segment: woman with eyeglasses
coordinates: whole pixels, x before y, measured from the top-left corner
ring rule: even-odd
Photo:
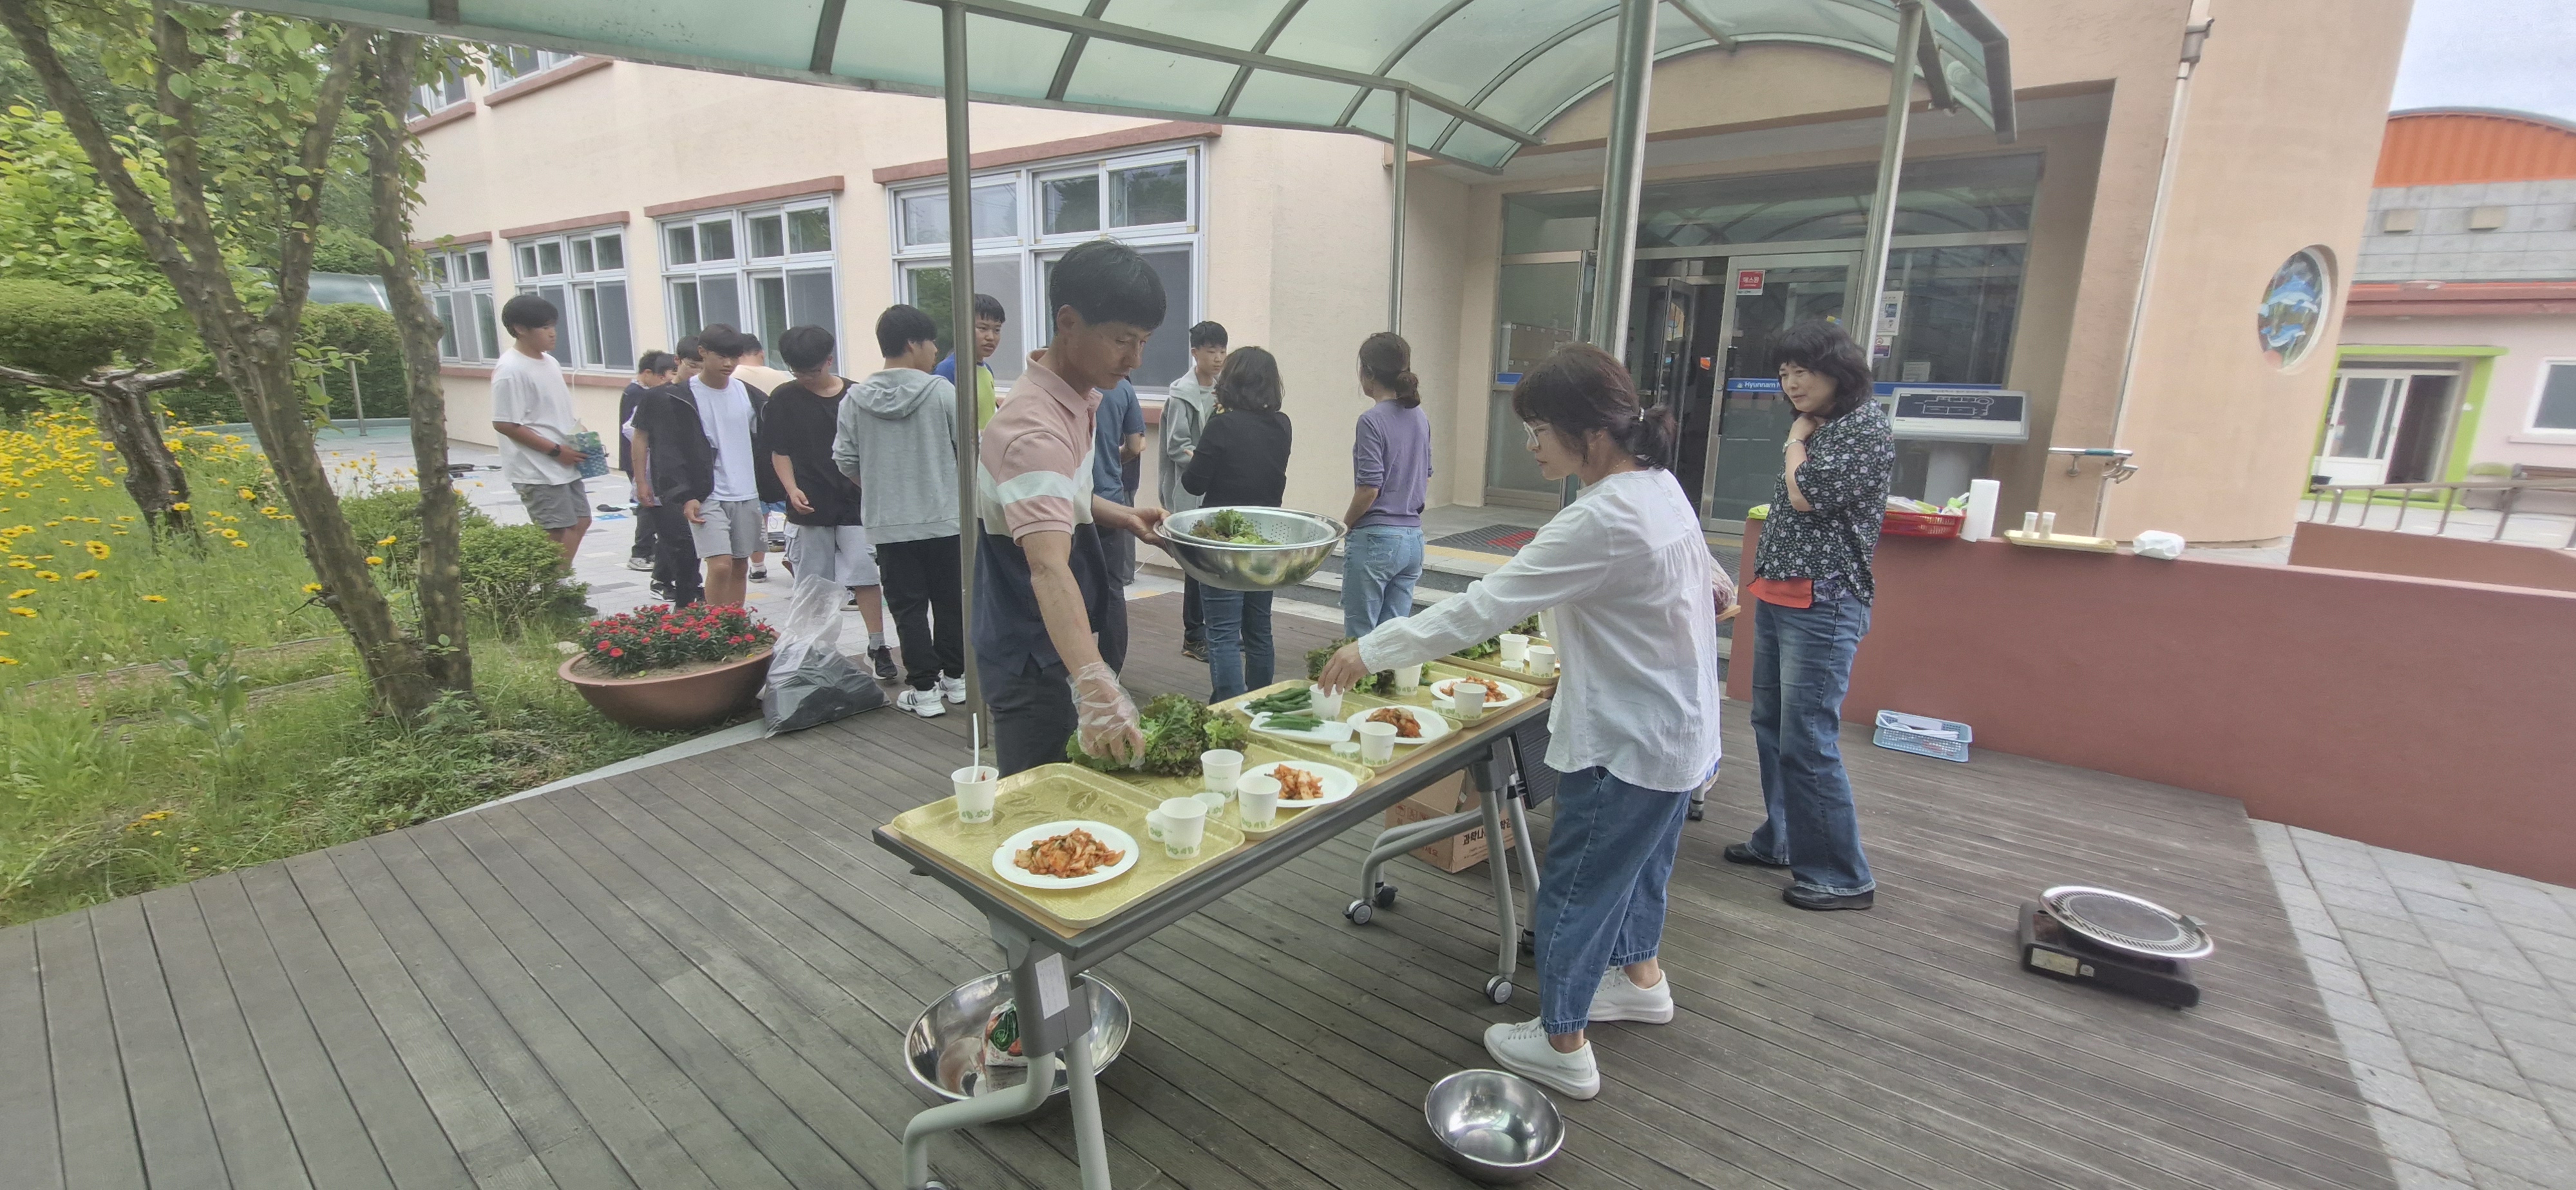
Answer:
[[[1347,689],[1371,673],[1435,659],[1496,635],[1541,609],[1553,609],[1562,676],[1551,708],[1548,765],[1562,776],[1535,909],[1541,1016],[1535,1021],[1494,1025],[1484,1039],[1501,1066],[1576,1099],[1596,1096],[1601,1080],[1585,1030],[1602,1021],[1665,1023],[1674,1015],[1672,992],[1657,959],[1665,915],[1665,892],[1692,793],[1715,774],[1720,752],[1716,611],[1734,601],[1680,485],[1662,465],[1677,426],[1667,409],[1642,409],[1625,365],[1597,347],[1560,348],[1514,387],[1513,411],[1529,427],[1528,448],[1546,479],[1580,478],[1584,490],[1504,566],[1425,612],[1384,623],[1334,655],[1320,678],[1327,689]]]
[[[1874,879],[1862,849],[1852,791],[1839,751],[1840,712],[1859,642],[1868,630],[1875,591],[1872,565],[1896,457],[1888,413],[1876,400],[1864,350],[1837,324],[1818,320],[1792,326],[1774,342],[1782,390],[1799,414],[1784,444],[1784,460],[1746,588],[1756,603],[1752,718],[1767,818],[1745,843],[1727,845],[1722,858],[1732,863],[1790,870],[1792,880],[1782,893],[1787,904],[1809,911],[1866,910],[1874,904]]]

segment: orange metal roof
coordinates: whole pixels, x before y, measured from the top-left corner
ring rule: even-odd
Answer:
[[[2375,187],[2435,185],[2576,178],[2576,128],[2549,118],[2528,113],[2471,109],[2428,109],[2394,113],[2387,122]]]

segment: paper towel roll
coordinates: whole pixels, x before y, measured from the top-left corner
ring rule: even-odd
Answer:
[[[1999,494],[1999,481],[1991,479],[1973,479],[1969,486],[1966,522],[1960,537],[1967,541],[1977,541],[1992,536]]]

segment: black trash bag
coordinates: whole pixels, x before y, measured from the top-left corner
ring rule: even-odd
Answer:
[[[841,589],[818,576],[799,579],[760,699],[769,735],[806,729],[887,705],[887,698],[874,678],[839,652]]]
[[[872,675],[862,670],[835,647],[814,644],[793,648],[799,656],[789,657],[790,648],[781,649],[759,698],[769,735],[801,730],[888,705],[888,699]]]

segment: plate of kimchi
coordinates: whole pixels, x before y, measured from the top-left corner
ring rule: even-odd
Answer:
[[[1110,881],[1132,869],[1140,854],[1134,837],[1119,828],[1095,821],[1065,820],[1029,827],[1011,836],[993,854],[993,868],[1006,881],[1027,888],[1052,891],[1084,888]]]

